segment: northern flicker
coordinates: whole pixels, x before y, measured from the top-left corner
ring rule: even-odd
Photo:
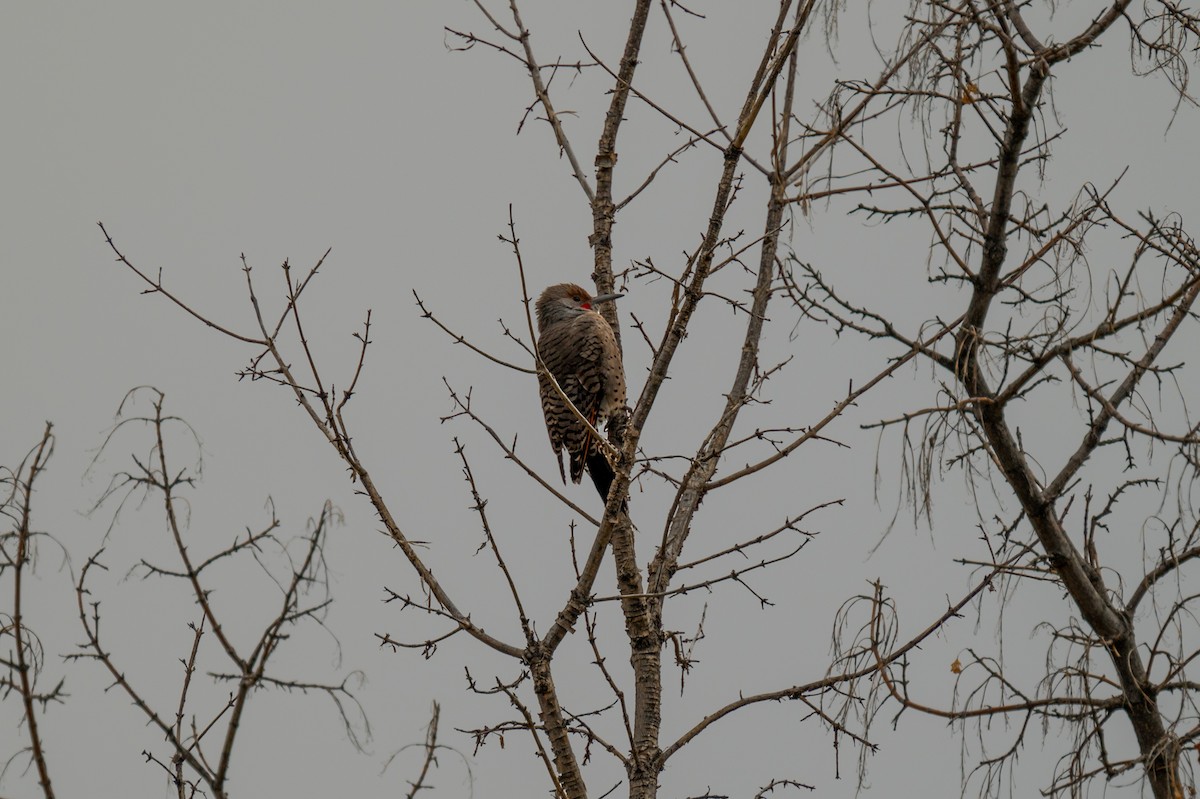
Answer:
[[[586,290],[576,284],[559,284],[546,288],[536,302],[539,335],[537,349],[542,362],[581,415],[596,429],[626,403],[626,388],[620,351],[612,327],[594,307],[598,303],[614,300],[621,295],[609,294],[593,298]],[[602,499],[606,499],[615,475],[599,443],[572,411],[546,375],[539,373],[540,398],[550,440],[559,462],[560,474],[566,482],[561,453],[567,452],[571,480],[578,484],[586,467]]]

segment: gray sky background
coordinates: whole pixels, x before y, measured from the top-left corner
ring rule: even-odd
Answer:
[[[329,497],[345,514],[327,549],[335,602],[327,624],[341,642],[312,627],[282,653],[281,675],[315,682],[360,669],[368,678],[360,693],[374,732],[366,754],[355,752],[325,698],[263,693],[251,704],[230,789],[239,796],[392,796],[403,790],[419,759],[409,750],[380,776],[389,754],[421,739],[432,699],[443,703],[442,740],[466,756],[442,755],[436,796],[535,796],[546,777],[523,735],[473,752],[467,730],[509,718],[506,700],[467,694],[463,664],[484,684],[519,672],[460,636],[430,659],[378,649],[375,632],[418,642],[445,627],[382,603],[383,588],[416,591],[410,568],[382,535],[330,449],[282,390],[235,379],[250,354],[151,296],[112,257],[95,222],[102,219],[127,257],[219,322],[252,333],[239,255],[252,265],[261,297],[281,308],[280,262],[304,268],[334,248],[304,304],[315,349],[338,386],[350,378],[362,316],[373,308],[373,346],[349,417],[360,451],[410,536],[426,542],[432,568],[484,628],[516,641],[519,632],[499,574],[485,552],[451,439],[464,441],[491,518],[539,629],[545,630],[573,583],[567,540],[572,515],[525,477],[470,422],[438,423],[452,409],[442,379],[473,395],[476,408],[548,478],[555,475],[532,379],[486,363],[420,319],[411,291],[455,329],[504,358],[523,360],[496,320],[525,329],[514,261],[501,241],[512,203],[531,287],[589,279],[591,213],[544,125],[531,120],[514,136],[532,94],[519,63],[492,51],[450,52],[443,26],[486,33],[488,26],[470,3],[119,4],[20,4],[7,9],[0,37],[0,103],[6,110],[0,200],[0,324],[4,390],[0,461],[14,465],[53,420],[58,448],[37,497],[36,520],[70,555],[43,543],[29,620],[48,650],[47,682],[65,675],[70,701],[43,716],[58,796],[168,796],[168,782],[139,752],[166,753],[159,738],[92,663],[61,661],[81,638],[70,580],[108,531],[115,505],[87,513],[113,474],[151,446],[143,431],[127,430],[86,474],[126,390],[147,383],[166,391],[168,410],[189,420],[203,441],[204,479],[190,495],[192,546],[202,552],[266,521],[269,496],[287,530],[299,532]],[[935,496],[936,528],[914,527],[908,510],[872,555],[896,510],[899,483],[886,473],[875,494],[876,438],[858,425],[931,403],[930,370],[907,370],[852,411],[829,435],[850,447],[809,446],[776,469],[707,500],[689,547],[696,557],[757,534],[820,502],[846,498],[805,525],[820,534],[800,556],[751,581],[774,605],[763,610],[749,591],[730,585],[677,602],[666,626],[691,634],[707,604],[705,636],[681,698],[676,667],[667,665],[664,741],[736,696],[818,679],[827,668],[834,611],[879,577],[897,599],[905,639],[967,589],[971,574],[954,559],[979,556],[974,511],[957,474]],[[1102,49],[1064,66],[1055,82],[1055,107],[1068,128],[1042,183],[1024,186],[1050,202],[1065,202],[1087,179],[1105,187],[1128,165],[1121,207],[1194,214],[1196,111],[1184,107],[1168,133],[1173,97],[1164,81],[1129,78],[1125,31],[1114,29]],[[854,796],[856,755],[792,703],[751,708],[699,737],[663,774],[664,796],[750,795],[774,776],[814,784],[819,796]],[[114,656],[145,694],[171,712],[196,612],[176,586],[124,576],[138,557],[170,562],[159,503],[133,499],[113,528],[96,589]],[[920,227],[873,228],[835,205],[795,219],[791,246],[860,298],[891,302],[908,329],[948,309],[937,303],[955,295],[925,286],[928,234]],[[762,362],[796,359],[769,388],[773,401],[742,425],[812,424],[855,382],[871,377],[895,350],[833,335],[777,307]],[[741,340],[741,323],[714,302],[701,311],[643,443],[654,454],[692,451],[719,411]],[[675,271],[707,223],[720,155],[699,148],[688,153],[618,218],[615,266],[648,256]],[[893,733],[884,709],[863,795],[958,795],[961,743],[940,721],[906,714]],[[693,58],[718,110],[733,119],[773,15],[770,4],[697,3],[709,21],[684,20]],[[523,2],[540,59],[587,60],[580,38],[615,65],[622,45],[629,4]],[[818,38],[803,44],[803,116],[838,77],[871,77],[879,59],[848,15],[834,64]],[[944,707],[953,697],[949,665],[965,646],[997,649],[994,623],[954,623],[918,655],[914,693]],[[631,99],[617,173],[622,196],[681,139],[670,123]],[[595,72],[557,77],[552,88],[583,161],[590,167],[610,80]],[[637,82],[681,117],[705,124],[656,12]],[[1019,593],[1009,614],[1005,667],[1036,680],[1046,644],[1028,621],[1063,609],[1056,591]],[[245,636],[274,587],[253,567],[222,572],[215,598]],[[582,635],[574,636],[557,667],[562,692],[579,712],[609,702]],[[634,283],[620,307],[660,333],[670,289],[663,283]],[[650,482],[632,500],[647,561],[671,495]],[[1021,757],[1017,796],[1043,786],[1062,751],[1051,728],[1044,755],[1035,744]],[[750,173],[729,226],[760,232],[765,186]],[[599,629],[611,665],[628,678],[620,615],[608,602]],[[635,330],[624,329],[631,396],[640,390],[648,355]],[[16,702],[0,703],[0,754],[18,747]],[[600,751],[589,771],[596,796],[624,776]],[[33,796],[34,777],[13,767],[0,783],[0,796]],[[1032,412],[1028,424],[1053,449],[1056,420]],[[1071,31],[1091,10],[1066,6],[1053,28]],[[225,689],[205,681],[195,709],[218,706]],[[714,289],[740,292],[746,275],[729,269]],[[600,505],[587,484],[566,492],[593,511]],[[1138,540],[1111,542],[1137,566]],[[875,37],[885,50],[896,38],[882,17]],[[896,463],[895,441],[884,440],[881,464]],[[182,437],[173,455],[181,464],[195,458]],[[598,592],[614,593],[610,558]]]

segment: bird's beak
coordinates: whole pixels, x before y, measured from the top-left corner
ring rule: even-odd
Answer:
[[[618,293],[608,293],[610,294],[601,295],[592,299],[592,304],[597,304],[610,301],[614,301],[624,296],[624,294]]]

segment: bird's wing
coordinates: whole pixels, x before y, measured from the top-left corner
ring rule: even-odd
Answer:
[[[539,353],[546,367],[581,414],[595,426],[604,390],[603,356],[605,351],[604,334],[613,335],[604,320],[596,314],[584,314],[572,321],[554,325],[545,330],[538,343]],[[562,471],[561,452],[565,449],[570,457],[571,475],[574,482],[579,482],[586,456],[592,443],[586,428],[566,405],[545,375],[539,375],[542,406],[550,441],[556,453],[560,455],[560,472]]]
[[[579,407],[580,396],[579,383],[575,376],[578,366],[578,348],[574,338],[574,332],[570,324],[562,323],[549,326],[544,330],[538,341],[538,352],[546,368],[554,377],[565,394]],[[558,463],[561,477],[566,483],[566,475],[562,455],[564,448],[569,453],[578,448],[582,436],[581,425],[567,406],[547,376],[539,372],[539,392],[548,435]]]

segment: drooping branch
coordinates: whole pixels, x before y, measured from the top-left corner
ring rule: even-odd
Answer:
[[[37,707],[39,703],[43,710],[49,702],[62,701],[62,682],[48,692],[39,689],[37,684],[44,659],[40,643],[25,621],[25,576],[34,564],[33,497],[38,480],[45,470],[54,448],[53,425],[47,422],[39,442],[15,469],[0,469],[0,492],[7,488],[7,496],[0,500],[0,516],[13,520],[12,530],[0,533],[0,576],[11,572],[12,584],[11,612],[0,616],[0,641],[11,637],[11,653],[0,658],[0,664],[8,673],[0,673],[0,697],[15,691],[22,705],[22,721],[29,744],[28,750],[38,777],[38,784],[45,799],[55,798]]]

